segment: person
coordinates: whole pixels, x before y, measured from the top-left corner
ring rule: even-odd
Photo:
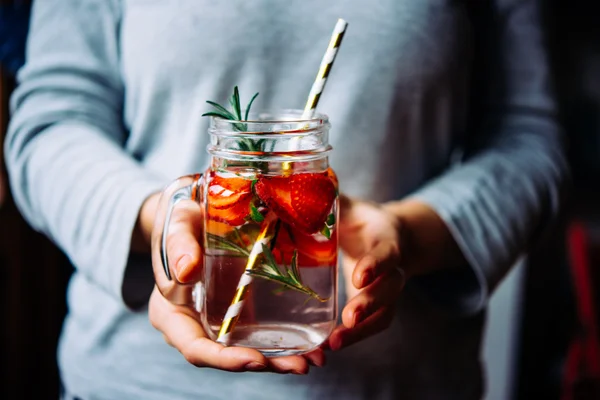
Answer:
[[[48,235],[67,253],[76,268],[68,290],[69,313],[65,321],[58,352],[65,399],[230,399],[479,399],[485,391],[480,349],[488,299],[515,262],[546,235],[560,209],[569,179],[536,0],[441,1],[427,0],[382,1],[366,7],[359,1],[247,2],[68,0],[53,2],[41,0],[34,3],[27,54],[12,101],[12,118],[5,146],[11,183],[18,206],[32,226]],[[154,288],[149,245],[160,192],[174,178],[206,169],[207,99],[223,103],[235,84],[243,93],[260,92],[253,109],[303,107],[336,18],[347,19],[349,27],[318,109],[331,117],[331,165],[338,174],[343,200],[340,236],[343,258],[340,323],[323,348],[304,356],[266,358],[253,349],[224,347],[208,339],[189,309],[171,304]],[[200,247],[189,235],[198,211],[190,208],[187,223],[180,221],[178,254],[194,256],[175,273],[199,268]]]

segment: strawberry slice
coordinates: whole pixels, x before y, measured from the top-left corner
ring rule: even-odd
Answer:
[[[277,236],[275,249],[273,251],[276,261],[282,264],[289,265],[294,251],[298,252],[297,262],[299,267],[308,267],[335,266],[337,262],[337,235],[333,235],[330,240],[320,235],[308,235],[292,228],[288,225],[284,223],[281,227]]]
[[[231,226],[238,226],[244,224],[246,221],[246,217],[249,212],[249,205],[251,197],[247,201],[243,201],[236,204],[236,205],[229,208],[221,209],[217,209],[209,205],[208,210],[208,215],[209,219],[219,222],[225,223]]]
[[[208,218],[212,220],[225,223],[234,226],[242,225],[249,212],[250,203],[252,199],[251,184],[250,180],[238,177],[224,177],[214,174],[208,185]]]
[[[211,185],[217,185],[229,190],[236,192],[249,192],[251,188],[251,180],[246,178],[238,177],[225,177],[215,174],[211,181]]]
[[[336,196],[336,191],[333,181],[324,173],[299,173],[288,176],[261,177],[255,185],[255,191],[259,198],[281,219],[302,232],[311,234],[321,230],[330,211]]]
[[[235,206],[238,202],[246,200],[251,194],[250,192],[232,192],[227,189],[223,189],[222,187],[209,187],[208,196],[210,205],[216,209],[224,209],[229,208]]]

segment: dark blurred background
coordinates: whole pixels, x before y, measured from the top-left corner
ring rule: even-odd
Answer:
[[[554,236],[534,251],[526,266],[515,359],[509,399],[600,399],[600,332],[597,328],[600,317],[600,281],[597,270],[600,266],[600,2],[592,0],[544,0],[544,19],[547,29],[547,40],[561,106],[561,117],[568,135],[569,153],[574,179],[570,204],[564,215],[564,223]],[[30,229],[19,215],[6,186],[6,178],[0,149],[0,321],[0,396],[5,399],[57,399],[59,383],[55,358],[56,344],[65,312],[65,288],[72,270],[67,258],[46,238]],[[8,120],[8,100],[14,85],[14,75],[24,60],[23,48],[28,26],[30,2],[23,0],[0,0],[0,143],[3,138]]]

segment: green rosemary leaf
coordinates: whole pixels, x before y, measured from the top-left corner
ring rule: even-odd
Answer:
[[[258,179],[254,179],[253,181],[252,179],[251,186],[251,191],[254,192],[254,188],[256,184],[258,181]]]
[[[297,250],[294,250],[293,255],[291,260],[290,271],[288,272],[289,276],[294,278],[299,284],[303,284],[299,269],[298,270],[297,263]]]
[[[257,150],[252,140],[247,139],[243,139],[243,140],[246,144],[248,149],[248,151],[255,151]]]
[[[261,263],[258,269],[260,271],[262,271],[270,275],[279,276],[282,274],[280,272],[276,265],[274,265],[266,263]]]
[[[265,148],[265,143],[268,141],[265,139],[259,139],[254,142],[255,148],[258,148],[256,149],[260,150]]]
[[[245,255],[240,252],[235,248],[226,244],[222,243],[216,242],[209,240],[209,246],[213,248],[218,250],[222,250],[235,253],[231,255],[233,255],[241,257],[245,257]]]
[[[228,117],[225,119],[234,120],[236,119],[234,115],[229,111],[222,106],[215,102],[211,101],[205,101],[209,104],[216,108],[217,108],[218,111],[223,113],[223,114]]]
[[[256,207],[253,203],[250,203],[250,215],[253,221],[259,223],[264,221],[264,217]]]
[[[238,142],[238,146],[241,151],[257,151],[260,150],[256,148],[255,143],[251,140],[244,138],[243,138]],[[240,124],[234,124],[238,126]],[[236,127],[237,130],[237,126]]]
[[[289,287],[294,287],[286,279],[286,278],[282,276],[278,273],[272,273],[265,270],[264,265],[260,268],[256,268],[246,271],[248,274],[260,277],[283,284]]]
[[[297,251],[294,251],[294,254],[292,258],[290,268],[286,268],[285,272],[281,272],[277,265],[271,250],[263,244],[263,251],[262,260],[264,261],[254,268],[245,272],[249,273],[248,274],[275,282],[281,285],[285,288],[303,293],[321,302],[325,302],[329,300],[329,298],[322,298],[308,286],[304,285],[297,264]]]
[[[332,238],[331,237],[331,232],[329,227],[328,227],[326,223],[321,230],[320,232],[328,239]]]
[[[241,247],[234,243],[229,240],[217,235],[206,232],[208,240],[213,242],[213,245],[218,245],[223,247],[227,247],[227,249],[232,251],[237,252],[246,256],[249,256],[250,254],[248,250]]]
[[[259,269],[253,269],[247,271],[248,274],[270,280],[278,283],[288,288],[289,289],[301,292],[310,296],[316,296],[315,298],[320,297],[311,290],[306,288],[302,286],[299,286],[290,281],[286,278],[280,275],[271,274]]]
[[[241,151],[250,151],[250,146],[246,140],[243,140],[238,143],[238,146]]]
[[[232,107],[233,113],[233,114],[237,120],[242,120],[241,116],[241,112],[240,99],[238,86],[234,86],[234,91],[231,97],[230,98],[230,103]]]
[[[221,243],[209,241],[210,248],[211,247],[218,250],[222,250],[230,252],[236,252],[236,249],[232,247]]]
[[[247,124],[243,123],[238,123],[234,124],[235,129],[241,132],[246,132],[247,130]]]
[[[333,226],[335,223],[335,216],[332,212],[331,214],[329,214],[327,218],[326,223],[329,226]]]
[[[244,120],[246,121],[248,120],[248,116],[252,105],[254,101],[259,94],[258,92],[254,94],[254,95],[249,102],[245,112],[245,116]]]
[[[204,116],[211,116],[218,117],[224,119],[228,119],[227,116],[222,113],[217,111],[212,111],[214,112],[207,112],[201,115]]]
[[[277,269],[277,264],[271,251],[263,242],[262,247],[263,252],[266,262],[272,266]]]
[[[242,113],[239,89],[236,85],[232,94],[229,99],[229,103],[233,111],[230,111],[218,103],[211,101],[206,102],[216,108],[216,110],[202,114],[205,116],[210,116],[222,118],[227,120],[242,121]],[[262,139],[257,141],[241,138],[238,144],[239,151],[264,151],[264,145],[266,140]],[[248,124],[241,122],[237,122],[232,125],[234,129],[240,132],[248,132]],[[245,111],[245,116],[244,120],[247,120],[252,105],[259,93],[256,93],[251,99]]]
[[[256,267],[252,269],[246,270],[246,273],[250,275],[255,276],[261,277],[270,280],[276,280],[278,279],[278,275],[266,271],[264,267],[266,266],[261,264],[260,268],[256,268]]]

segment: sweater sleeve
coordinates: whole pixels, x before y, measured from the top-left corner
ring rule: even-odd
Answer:
[[[433,207],[445,222],[469,263],[468,267],[417,278],[414,283],[430,297],[451,310],[461,313],[476,313],[484,308],[490,295],[517,260],[553,226],[563,202],[569,177],[550,79],[541,29],[538,0],[496,0],[488,2],[479,2],[473,16],[474,36],[476,40],[473,84],[475,88],[471,113],[474,117],[461,160],[411,196]]]
[[[6,161],[15,201],[23,215],[34,228],[47,234],[67,255],[80,273],[115,297],[129,305],[143,301],[140,293],[123,293],[125,275],[140,279],[139,273],[126,273],[127,262],[136,258],[129,255],[131,236],[141,204],[152,193],[161,189],[164,183],[146,170],[130,155],[123,150],[128,136],[122,121],[124,89],[119,72],[119,33],[120,6],[116,0],[63,0],[57,1],[38,1],[34,3],[25,64],[18,74],[18,85],[11,100],[12,116],[5,143]]]

